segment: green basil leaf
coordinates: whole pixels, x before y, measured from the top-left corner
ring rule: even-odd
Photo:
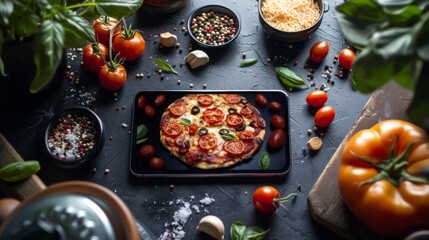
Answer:
[[[94,30],[88,22],[83,18],[76,14],[71,10],[65,10],[65,9],[55,14],[55,19],[61,23],[64,27],[65,33],[71,33],[70,35],[68,34],[68,38],[73,37],[80,40],[85,40],[89,42],[95,42],[95,35]],[[71,40],[68,40],[68,46],[64,46],[67,48],[76,47],[81,47],[84,45],[70,46]],[[83,41],[75,41],[74,42],[80,43]]]
[[[245,237],[245,233],[246,227],[242,222],[238,221],[234,223],[231,226],[230,230],[230,234],[231,240],[246,240]]]
[[[429,95],[427,91],[429,88],[429,81],[427,81],[427,76],[429,76],[429,62],[424,62],[421,73],[415,88],[413,99],[410,105],[407,110],[408,112],[408,116],[412,122],[418,125],[427,131],[429,131],[429,113],[428,109],[429,103]]]
[[[79,5],[88,6],[80,15],[86,19],[94,20],[101,16],[109,16],[114,18],[119,19],[123,17],[126,17],[132,14],[140,8],[144,0],[95,0],[90,2],[94,4],[89,6],[89,4],[80,4],[69,6],[69,8],[76,8],[81,6]]]
[[[264,229],[257,226],[250,226],[246,228],[245,233],[246,238],[244,239],[255,240],[263,240],[268,233],[271,229],[271,228],[264,230]]]
[[[424,14],[420,23],[415,25],[415,33],[419,33],[419,35],[415,36],[417,39],[416,48],[417,46],[417,53],[420,58],[428,62],[429,62],[429,12]]]
[[[350,0],[336,7],[336,10],[342,12],[347,15],[347,16],[356,20],[376,22],[385,20],[387,15],[383,12],[382,7],[373,1],[363,0]]]
[[[224,140],[228,141],[232,140],[236,140],[236,137],[233,135],[228,133],[226,134],[222,134],[221,136]]]
[[[393,23],[397,24],[398,25],[406,26],[411,24],[415,22],[419,19],[422,14],[422,12],[419,7],[418,7],[414,5],[410,5],[397,10],[395,9],[396,10],[383,9],[386,14],[388,15],[388,19]]]
[[[180,120],[180,124],[184,125],[189,126],[192,124],[191,120],[190,120],[186,118],[181,118]]]
[[[253,65],[257,63],[258,61],[258,59],[256,58],[250,58],[252,59],[247,59],[241,62],[239,66],[240,67],[245,67]]]
[[[353,90],[358,91],[359,89],[355,81],[352,79],[352,86]]]
[[[8,182],[15,182],[20,181],[26,179],[30,177],[35,173],[40,170],[40,165],[38,161],[24,161],[20,162],[14,162],[5,166],[4,167],[0,169],[0,179],[2,179]]]
[[[25,10],[17,14],[13,13],[10,17],[10,24],[14,29],[14,33],[19,36],[24,37],[31,36],[29,35],[35,34],[38,29],[37,25],[40,20],[38,16],[35,14],[27,10]]]
[[[137,145],[141,144],[147,141],[149,139],[147,138],[140,138],[142,139],[138,139],[136,142]]]
[[[142,124],[140,125],[138,125],[137,128],[137,139],[139,139],[143,138],[147,135],[148,131],[148,129],[146,125]]]
[[[36,49],[34,57],[35,64],[37,68],[36,76],[30,86],[30,93],[36,93],[48,84],[52,79],[62,58],[63,53],[64,37],[65,35],[63,25],[55,21],[49,20],[45,20],[37,32],[35,37]]]
[[[404,7],[412,3],[414,1],[412,0],[399,0],[401,1],[395,0],[375,0],[380,6],[388,8],[397,8]]]
[[[167,71],[172,72],[176,74],[178,74],[170,65],[162,60],[155,58],[154,59],[154,60],[158,66],[162,68]]]
[[[306,85],[304,81],[301,77],[291,70],[287,68],[283,67],[276,67],[275,70],[278,77],[283,84],[289,87],[293,87],[304,86]]]
[[[263,170],[267,170],[269,168],[271,161],[270,156],[267,152],[263,152],[259,160],[259,167]]]

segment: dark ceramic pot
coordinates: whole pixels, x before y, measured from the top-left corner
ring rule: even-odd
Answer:
[[[261,11],[262,4],[265,0],[259,0],[258,10],[259,14],[259,20],[266,34],[277,40],[285,42],[294,42],[301,41],[306,39],[314,33],[319,27],[322,21],[323,15],[325,12],[329,11],[329,6],[327,2],[322,2],[322,0],[314,0],[314,2],[318,4],[320,13],[320,17],[313,25],[306,29],[299,31],[290,32],[281,30],[271,26],[264,18]]]
[[[143,2],[142,9],[145,11],[151,13],[171,13],[177,11],[186,5],[189,0],[146,0]]]

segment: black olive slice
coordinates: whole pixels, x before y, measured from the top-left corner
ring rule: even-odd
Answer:
[[[235,113],[238,111],[234,108],[229,108],[228,111],[229,114]]]
[[[208,135],[208,129],[204,128],[201,128],[199,131],[199,135],[202,136],[206,135],[207,133]]]
[[[234,129],[237,131],[244,131],[246,129],[246,125],[243,123]]]
[[[222,135],[227,134],[230,132],[228,131],[230,130],[226,129],[223,128],[219,130],[219,134]]]
[[[191,113],[194,115],[198,114],[200,112],[200,108],[198,106],[194,106],[191,110]]]

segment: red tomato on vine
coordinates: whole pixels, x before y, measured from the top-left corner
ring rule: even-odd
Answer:
[[[119,25],[119,21],[114,18],[109,17],[105,16],[102,16],[94,21],[92,27],[94,29],[95,33],[96,40],[108,46],[109,44],[110,33],[110,29],[113,29],[118,23]],[[113,36],[120,33],[121,31],[121,27],[120,25],[113,31]]]
[[[143,53],[146,45],[145,41],[140,33],[136,32],[129,28],[125,27],[123,32],[117,35],[113,39],[113,48],[118,57],[123,59],[126,61],[131,61],[135,60],[140,57]]]
[[[99,72],[101,68],[105,65],[105,60],[108,54],[108,50],[107,46],[102,43],[98,43],[97,45],[93,43],[91,43],[86,46],[83,53],[82,59],[84,67],[90,72],[95,74]]]

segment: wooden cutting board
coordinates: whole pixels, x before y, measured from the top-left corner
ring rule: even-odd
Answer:
[[[25,180],[13,183],[5,182],[7,181],[0,180],[0,189],[5,196],[17,199],[22,200],[26,198],[30,195],[38,191],[46,188],[45,184],[44,184],[36,174],[34,174],[29,178]],[[16,151],[3,135],[0,132],[0,168],[1,168],[11,163],[20,161],[24,161],[20,155]]]
[[[346,143],[354,134],[363,129],[367,129],[381,121],[389,119],[398,119],[408,121],[406,114],[406,109],[411,102],[412,92],[401,87],[391,80],[390,83],[373,93],[355,124],[347,134],[309,194],[307,201],[311,215],[316,221],[345,238],[350,239],[382,239],[382,237],[376,234],[363,224],[352,214],[343,201],[338,188],[337,181],[338,172],[341,160],[341,154]]]

